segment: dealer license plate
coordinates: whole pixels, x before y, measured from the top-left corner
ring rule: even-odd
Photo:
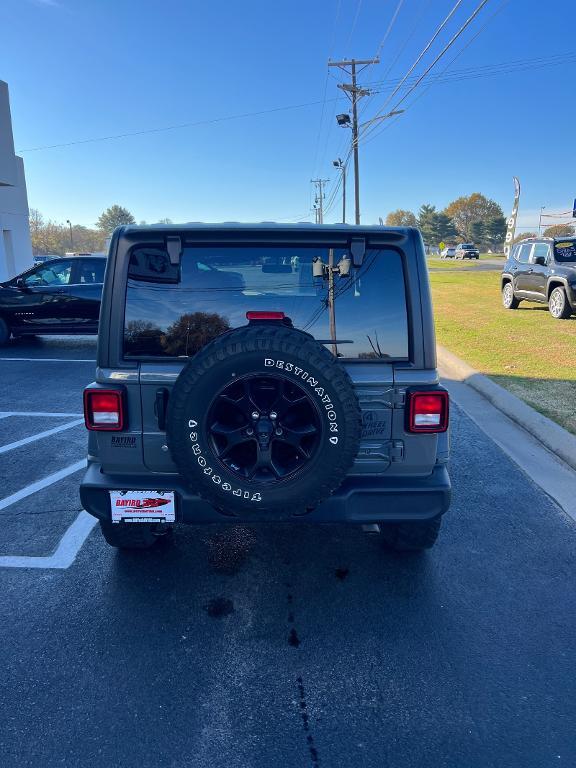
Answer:
[[[163,491],[148,491],[124,490],[122,491],[110,491],[112,523],[170,523],[175,521],[175,492]]]

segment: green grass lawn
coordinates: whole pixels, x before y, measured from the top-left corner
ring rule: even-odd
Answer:
[[[430,274],[433,295],[437,341],[481,372],[489,376],[542,413],[576,434],[576,315],[567,320],[554,320],[544,305],[522,302],[518,311],[503,310],[500,297],[500,274],[496,272],[439,272]]]

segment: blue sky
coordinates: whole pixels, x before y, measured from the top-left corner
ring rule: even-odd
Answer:
[[[334,113],[347,111],[346,100],[337,101],[337,69],[326,82],[327,58],[369,58],[376,53],[400,0],[294,0],[290,2],[166,0],[2,0],[0,25],[5,31],[0,52],[0,77],[9,83],[16,149],[21,150],[313,102],[314,106],[119,139],[24,152],[30,205],[56,220],[92,225],[103,209],[114,202],[127,206],[139,220],[207,221],[312,219],[310,178],[317,175],[337,183],[331,160],[346,153],[350,132],[335,125]],[[373,223],[397,207],[415,210],[425,201],[442,207],[455,198],[477,190],[497,200],[508,213],[513,196],[512,175],[519,175],[523,186],[519,226],[537,226],[540,205],[551,211],[567,211],[576,195],[574,69],[576,7],[571,0],[556,0],[545,14],[539,0],[492,0],[433,72],[439,72],[502,5],[498,13],[447,71],[467,70],[461,78],[418,88],[402,105],[407,112],[361,146],[362,222]],[[360,83],[368,84],[402,77],[455,0],[405,0],[381,52],[382,63],[363,72]],[[448,27],[416,72],[422,71],[476,6],[479,0],[464,0]],[[390,89],[363,101],[361,119],[370,119],[384,104]],[[477,77],[490,66],[538,59],[491,77]],[[334,222],[340,215],[339,199],[325,218]]]

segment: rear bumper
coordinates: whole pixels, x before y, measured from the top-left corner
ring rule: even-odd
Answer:
[[[328,499],[306,514],[290,516],[287,520],[319,523],[369,523],[414,521],[431,519],[446,512],[450,504],[451,488],[449,476],[445,466],[438,466],[428,478],[350,478]],[[90,463],[79,490],[84,509],[99,519],[110,520],[109,490],[165,490],[176,491],[177,522],[193,524],[209,523],[270,522],[270,516],[257,514],[252,511],[244,516],[228,515],[215,509],[188,489],[177,475],[114,476],[102,474],[100,464]]]

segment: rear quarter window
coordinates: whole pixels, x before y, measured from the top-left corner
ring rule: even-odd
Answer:
[[[131,252],[125,305],[124,354],[126,358],[160,358],[191,357],[217,336],[247,323],[246,311],[283,311],[296,328],[309,332],[338,357],[353,360],[407,360],[409,347],[407,308],[402,253],[390,248],[368,249],[361,268],[351,270],[347,278],[334,273],[333,285],[327,277],[313,277],[313,262],[319,259],[326,265],[336,265],[350,254],[343,248],[288,246],[188,246],[183,249],[180,267],[171,266],[167,252],[157,248],[136,247]]]

